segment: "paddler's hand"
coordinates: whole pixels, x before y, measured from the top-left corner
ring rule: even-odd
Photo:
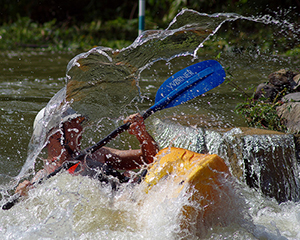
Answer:
[[[158,152],[158,146],[150,134],[147,132],[143,117],[139,114],[135,114],[130,116],[123,122],[125,123],[129,122],[131,123],[130,127],[128,131],[130,134],[135,135],[137,139],[140,143],[141,151],[141,156],[144,162],[148,164],[153,162],[155,154]]]
[[[124,120],[124,123],[130,122],[131,124],[129,130],[128,129],[129,134],[135,135],[137,138],[138,139],[143,139],[146,132],[146,126],[145,126],[143,117],[138,113],[136,114],[131,115]]]
[[[15,193],[19,193],[22,196],[26,196],[30,187],[33,184],[30,181],[26,180],[24,181],[18,185],[17,189],[16,187]]]

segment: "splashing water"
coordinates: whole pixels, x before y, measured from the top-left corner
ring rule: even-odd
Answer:
[[[9,211],[1,212],[0,233],[3,239],[50,239],[54,238],[71,239],[177,239],[181,238],[196,239],[200,237],[210,239],[299,239],[299,205],[291,201],[280,205],[276,202],[265,198],[241,183],[237,183],[233,180],[223,183],[237,187],[227,192],[228,212],[224,209],[225,213],[220,216],[213,216],[229,224],[205,229],[201,223],[195,223],[196,227],[189,231],[183,231],[180,227],[180,208],[188,204],[201,211],[196,202],[188,202],[189,196],[183,195],[171,198],[177,187],[172,180],[161,183],[149,194],[143,193],[142,185],[132,188],[126,185],[113,194],[110,188],[88,178],[68,175],[63,173],[50,179],[46,183],[31,190],[29,196]],[[151,66],[161,60],[169,63],[172,59],[192,57],[192,61],[196,61],[199,52],[206,42],[218,32],[225,23],[240,20],[252,21],[264,24],[273,24],[295,32],[294,26],[287,22],[277,21],[268,16],[256,17],[246,17],[235,14],[204,14],[189,10],[183,10],[174,19],[166,30],[145,32],[130,46],[120,50],[98,47],[75,57],[67,66],[67,85],[47,104],[42,133],[32,136],[27,160],[16,180],[26,177],[33,173],[36,159],[45,145],[48,131],[55,125],[60,124],[64,110],[69,106],[89,119],[85,134],[92,133],[95,129],[103,135],[116,127],[123,116],[151,104],[152,96],[148,96],[143,84],[142,73],[151,70]],[[202,134],[196,131],[198,137],[195,142],[185,142],[187,136],[175,139],[181,147],[196,146],[203,142]],[[212,142],[217,140],[212,136]],[[172,132],[164,132],[168,135]],[[209,150],[205,148],[200,151]],[[103,129],[102,125],[108,129]]]
[[[193,228],[183,231],[180,226],[183,206],[190,206],[201,213],[204,207],[190,200],[191,195],[182,190],[178,196],[178,185],[171,179],[163,181],[154,187],[146,195],[143,184],[133,187],[129,185],[124,185],[116,192],[111,192],[111,187],[91,179],[80,176],[74,176],[64,173],[49,179],[46,184],[40,185],[30,191],[30,197],[22,201],[12,209],[1,213],[1,226],[0,233],[8,239],[44,239],[48,238],[79,239],[111,239],[115,238],[122,239],[138,239],[142,238],[149,239],[193,239],[197,236],[204,236],[207,232],[206,223],[199,221],[192,224]],[[243,204],[241,199],[231,190],[224,192],[220,191],[220,195],[226,201],[231,213],[207,218],[207,221],[214,221],[240,224],[237,221],[242,219]],[[247,224],[251,226],[250,220]],[[16,215],[21,216],[16,219]]]
[[[209,15],[190,10],[182,10],[174,19],[166,30],[146,31],[133,42],[129,47],[119,50],[115,50],[104,47],[97,47],[85,53],[80,54],[72,59],[67,66],[67,75],[68,81],[65,90],[61,90],[63,94],[54,96],[54,100],[50,101],[47,107],[49,111],[46,116],[45,125],[52,121],[57,122],[58,116],[68,104],[76,111],[89,119],[91,123],[106,120],[113,128],[102,129],[101,134],[108,132],[115,128],[116,122],[122,115],[136,112],[136,108],[147,98],[143,93],[144,89],[140,89],[141,74],[144,70],[150,68],[156,61],[164,61],[169,62],[175,58],[192,56],[194,62],[197,57],[198,52],[211,37],[215,35],[224,23],[240,20],[252,21],[265,24],[271,24],[284,26],[288,30],[295,31],[294,26],[287,22],[280,22],[275,20],[269,16],[255,17],[246,17],[236,14],[221,13]],[[34,168],[34,162],[43,145],[37,147],[30,146],[30,151],[26,163],[19,176],[20,178],[29,170]],[[40,138],[36,141],[40,143],[45,143],[45,134],[41,134]],[[46,127],[47,132],[50,127]],[[67,103],[63,103],[66,99]]]

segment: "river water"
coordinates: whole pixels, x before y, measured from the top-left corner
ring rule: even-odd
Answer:
[[[29,196],[8,211],[0,211],[0,231],[1,239],[175,239],[180,236],[190,239],[300,239],[300,204],[296,202],[286,202],[279,204],[273,199],[268,199],[259,192],[249,188],[245,183],[233,178],[228,181],[233,187],[232,193],[224,200],[229,202],[228,212],[221,216],[212,216],[212,218],[222,218],[228,224],[206,228],[201,225],[184,234],[180,228],[178,209],[186,204],[187,196],[181,195],[176,198],[170,197],[177,188],[171,180],[160,185],[149,194],[144,193],[143,185],[132,188],[126,185],[114,194],[109,187],[87,178],[63,173],[48,180],[30,191]],[[48,102],[52,97],[71,80],[66,77],[67,65],[78,53],[62,52],[41,51],[1,51],[2,61],[0,79],[0,107],[1,115],[0,167],[1,205],[11,195],[20,178],[21,168],[25,172],[34,165],[38,170],[42,164],[40,160],[33,161],[27,157],[29,144],[33,130],[32,124],[35,116]],[[111,55],[110,50],[105,53],[116,62],[125,62],[129,68],[121,71],[112,68],[105,74],[113,79],[113,75],[124,74],[133,75],[133,79],[138,79],[138,90],[132,93],[125,86],[123,90],[133,97],[125,100],[121,108],[119,99],[112,100],[114,105],[102,103],[108,110],[96,111],[99,101],[103,102],[104,96],[99,97],[90,113],[93,124],[87,126],[83,143],[88,146],[96,142],[120,124],[125,116],[133,112],[145,110],[153,104],[157,88],[170,76],[181,69],[198,61],[213,59],[219,54],[221,50],[207,51],[200,43],[208,36],[204,34],[190,49],[181,49],[179,55],[176,51],[169,54],[168,44],[164,42],[164,50],[160,48],[155,49],[155,40],[148,44],[140,39],[141,46],[136,43],[133,49],[144,48],[136,53],[124,50]],[[238,91],[232,91],[231,85],[223,84],[215,89],[185,104],[158,112],[149,118],[146,122],[150,129],[155,120],[170,116],[205,115],[221,127],[226,126],[242,127],[246,125],[242,117],[234,113],[234,106],[244,99]],[[257,51],[239,51],[223,50],[218,60],[225,69],[229,68],[235,82],[248,93],[253,92],[247,87],[254,87],[267,80],[269,74],[282,68],[298,69],[299,59],[284,58],[275,54],[264,54]],[[112,147],[120,148],[137,147],[133,139],[125,134],[111,143]],[[216,35],[226,16],[213,22],[212,35]],[[82,106],[74,104],[74,108],[84,111],[89,101],[85,101]],[[157,38],[163,40],[175,34],[166,32]],[[68,74],[73,80],[79,75],[71,70],[69,65]],[[116,91],[108,94],[107,99],[113,95],[124,95],[123,91]],[[227,19],[230,23],[235,15],[227,15]],[[24,164],[29,162],[28,168],[24,170]],[[85,61],[90,61],[90,57],[84,56]],[[178,19],[176,29],[181,26]],[[191,42],[196,41],[191,34]],[[141,55],[142,60],[136,58]],[[200,49],[195,55],[200,44]]]

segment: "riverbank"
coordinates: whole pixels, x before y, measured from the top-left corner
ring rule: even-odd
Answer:
[[[0,26],[0,50],[12,50],[39,49],[53,51],[86,51],[96,46],[103,46],[115,49],[121,49],[130,45],[137,37],[138,19],[129,19],[119,18],[104,22],[100,20],[75,24],[70,24],[70,22],[58,22],[55,18],[51,21],[43,23],[39,23],[27,17],[19,17],[15,22],[9,23],[5,23]],[[272,18],[269,24],[264,24],[264,28],[257,28],[256,24],[266,17],[265,16],[252,17],[252,21],[246,21],[242,20],[225,23],[217,34],[204,43],[205,51],[209,52],[213,51],[219,53],[226,51],[235,53],[244,52],[257,52],[258,54],[265,52],[272,54],[287,56],[296,56],[300,53],[299,30],[297,30],[297,24],[290,23],[293,27],[293,31],[287,27],[281,26],[284,22],[276,24],[276,20]],[[151,30],[155,30],[159,29],[158,24],[146,20],[146,29]],[[280,31],[276,31],[277,27]]]
[[[122,48],[130,45],[132,41],[130,39],[126,40],[125,38],[122,40],[112,37],[114,31],[118,31],[124,27],[122,19],[106,23],[103,25],[101,21],[95,21],[88,23],[83,23],[80,25],[69,25],[66,23],[59,23],[54,20],[42,24],[32,21],[29,17],[18,18],[18,20],[10,24],[3,24],[0,28],[0,50],[10,50],[33,49],[40,49],[54,51],[69,50],[67,51],[87,50],[95,46],[101,45],[113,48]],[[127,29],[122,29],[123,34],[127,34],[128,31],[132,31],[136,22],[127,22]]]

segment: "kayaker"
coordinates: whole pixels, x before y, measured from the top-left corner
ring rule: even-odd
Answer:
[[[139,114],[134,114],[125,119],[123,123],[130,122],[131,124],[128,132],[136,137],[140,144],[140,149],[130,150],[120,150],[107,147],[102,147],[94,153],[87,156],[86,160],[74,164],[69,171],[76,174],[87,175],[94,177],[98,172],[94,170],[98,167],[103,167],[104,163],[105,170],[110,171],[110,174],[120,174],[114,170],[128,170],[137,169],[146,164],[152,163],[155,155],[158,151],[158,146],[152,137],[147,131],[142,116]],[[40,179],[50,174],[63,164],[70,161],[72,163],[73,158],[80,150],[80,142],[83,128],[82,123],[86,119],[73,111],[68,111],[72,113],[64,117],[58,127],[51,130],[51,135],[46,146],[48,152],[48,156],[44,165],[44,169],[40,170],[33,178],[31,181],[26,180],[19,184],[15,192],[25,196],[32,183],[36,182]],[[35,120],[35,125],[39,123],[44,114],[44,109],[42,109],[37,116]]]

